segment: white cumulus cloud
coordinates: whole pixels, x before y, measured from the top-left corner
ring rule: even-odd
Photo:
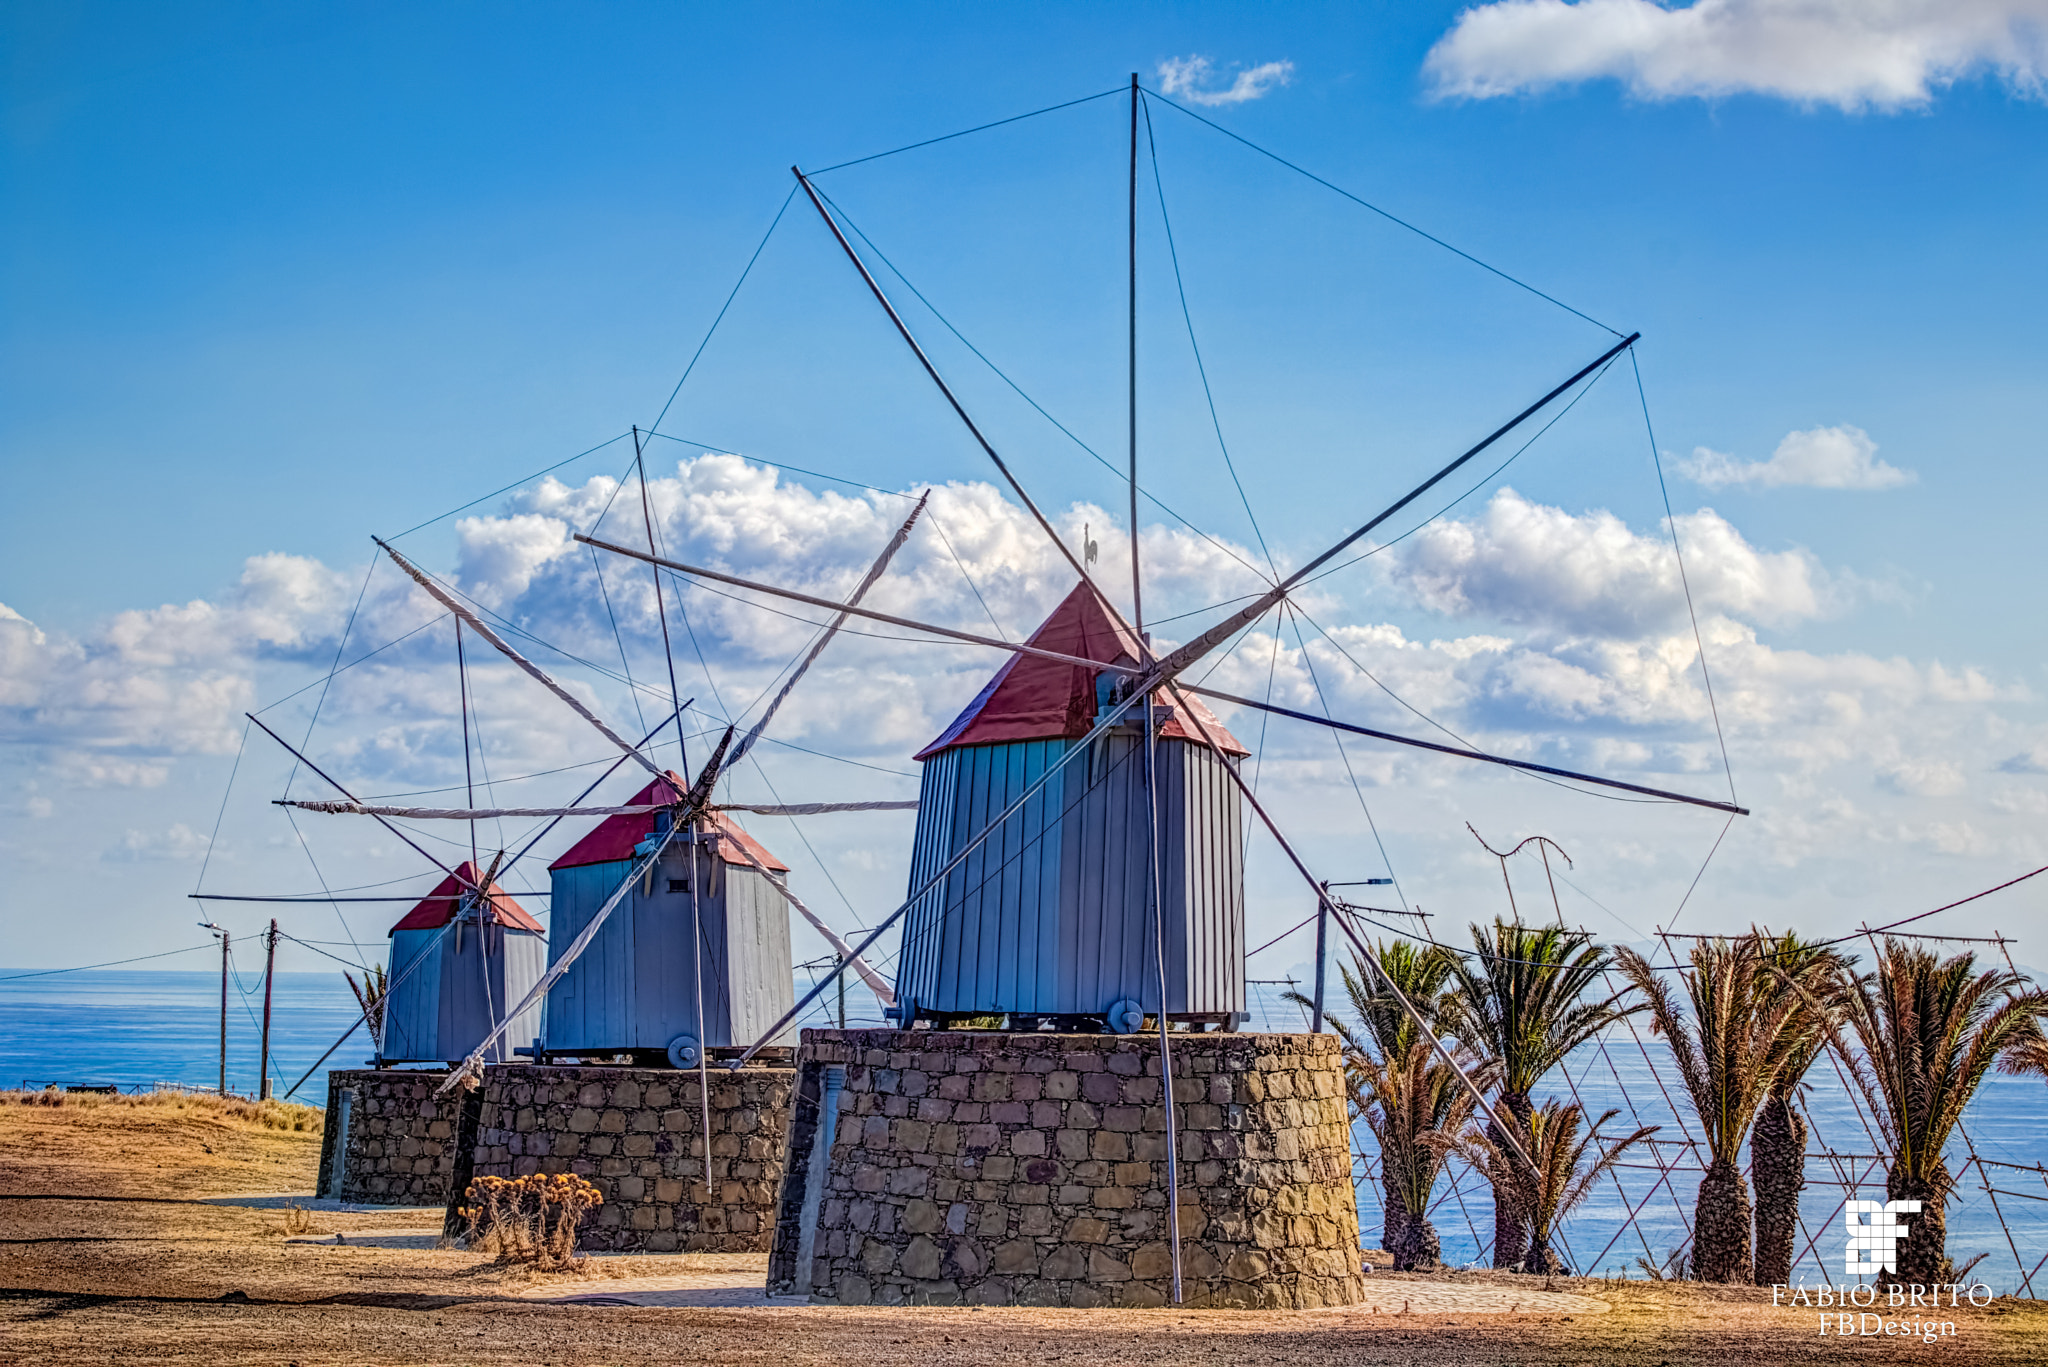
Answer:
[[[1810,105],[1895,110],[1924,104],[1937,89],[1975,74],[1993,73],[2017,91],[2038,96],[2048,78],[2048,0],[1700,0],[1681,6],[1642,0],[1498,0],[1466,9],[1428,55],[1424,68],[1439,95],[1474,98],[1504,96],[1599,79],[1616,79],[1638,98],[1663,99],[1757,93]]]
[[[1169,58],[1159,63],[1158,72],[1161,92],[1199,105],[1220,106],[1243,103],[1260,98],[1275,87],[1289,83],[1295,67],[1291,61],[1281,60],[1238,69],[1229,84],[1218,87],[1211,84],[1213,72],[1211,60],[1200,55],[1183,58]]]
[[[1846,425],[1819,427],[1787,434],[1767,461],[1746,461],[1701,446],[1689,457],[1678,460],[1677,469],[1687,477],[1711,489],[1728,486],[1801,487],[1852,490],[1881,490],[1914,483],[1918,476],[1876,458],[1877,444],[1860,428]]]
[[[1425,607],[1454,616],[1475,615],[1571,636],[1634,640],[1673,629],[1685,619],[1684,591],[1669,539],[1634,530],[1610,512],[1597,510],[1581,514],[1531,502],[1511,489],[1502,489],[1476,519],[1432,522],[1395,552],[1390,573]],[[1695,601],[1700,610],[1773,626],[1823,615],[1834,608],[1841,590],[1808,552],[1759,550],[1711,509],[1677,518]]]

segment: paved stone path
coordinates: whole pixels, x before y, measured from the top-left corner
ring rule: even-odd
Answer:
[[[1262,1312],[1274,1314],[1343,1315],[1545,1314],[1550,1315],[1588,1315],[1606,1312],[1606,1302],[1586,1296],[1489,1284],[1367,1279],[1367,1299],[1359,1305],[1326,1310]],[[651,1307],[740,1308],[802,1307],[808,1303],[801,1297],[768,1297],[758,1272],[689,1274],[661,1277],[592,1279],[585,1289],[564,1295],[561,1283],[520,1291],[522,1297],[561,1304],[624,1305]]]

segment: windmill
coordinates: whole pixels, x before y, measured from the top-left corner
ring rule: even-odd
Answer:
[[[1420,1027],[1423,1018],[1378,965],[1378,957],[1234,764],[1242,749],[1202,703],[1206,699],[1280,715],[1350,735],[1734,815],[1747,814],[1737,805],[1383,731],[1210,689],[1185,679],[1189,669],[1284,605],[1314,575],[1420,498],[1630,352],[1641,335],[1613,333],[1617,340],[1418,484],[1286,576],[1276,574],[1252,600],[1167,653],[1154,652],[1144,628],[1144,580],[1137,529],[1137,178],[1141,87],[1131,80],[1129,474],[1133,607],[1128,618],[1090,574],[1094,555],[1070,549],[916,338],[808,174],[792,167],[797,184],[898,336],[964,428],[1076,576],[1074,592],[1033,639],[1022,645],[801,593],[579,534],[576,540],[683,575],[918,631],[933,639],[976,643],[1009,654],[1009,662],[955,724],[926,753],[925,786],[909,896],[855,947],[863,953],[902,923],[901,1023],[997,1010],[1024,1024],[1037,1015],[1094,1015],[1112,1028],[1135,1028],[1149,1017],[1156,1024],[1162,1076],[1171,1076],[1171,1019],[1203,1014],[1187,1010],[1189,898],[1171,896],[1165,863],[1180,817],[1167,793],[1194,753],[1228,798],[1210,804],[1225,813],[1247,806],[1393,998]],[[998,837],[1006,860],[1021,832],[1067,831],[1066,818],[1052,818],[1071,769],[1097,765],[1126,738],[1139,799],[1136,829],[1109,834],[1107,810],[1079,827],[1125,849],[1108,889],[1097,887],[1098,924],[1118,926],[1113,1001],[1093,981],[1091,1002],[1072,986],[1101,965],[1103,937],[1062,936],[1061,918],[1071,905],[1057,886],[1066,856],[1020,863],[1021,892],[991,909],[975,865]],[[960,746],[1019,671],[1057,676],[1066,667],[1071,707],[1049,734],[987,729],[982,748],[1018,747],[1017,764],[996,775],[993,755],[971,802],[960,802]],[[1149,931],[1149,1002],[1144,974],[1128,997],[1122,934],[1135,922]],[[1012,964],[1049,952],[1029,984],[1016,972],[980,976],[985,957],[964,952],[967,945],[1006,947]],[[1111,648],[1091,649],[1051,627],[1084,610],[1114,640]],[[735,1066],[772,1039],[829,987],[829,976],[759,1038]],[[1493,1114],[1483,1094],[1426,1026],[1424,1031],[1484,1116]],[[1177,1191],[1174,1106],[1164,1107],[1168,1182]],[[1174,1298],[1180,1299],[1180,1236],[1172,1230]],[[1042,931],[1051,920],[1052,934],[1026,943],[1025,930]],[[1241,984],[1243,939],[1234,940]],[[1228,904],[1230,871],[1221,878]]]
[[[614,1056],[704,1070],[711,1050],[757,1040],[759,1029],[782,1015],[793,992],[787,909],[796,909],[888,1005],[894,999],[887,982],[785,884],[786,868],[741,829],[728,812],[792,815],[910,808],[915,803],[873,802],[742,805],[713,803],[716,782],[746,756],[848,617],[845,613],[820,634],[752,728],[737,740],[730,726],[693,780],[659,767],[642,749],[670,718],[636,744],[629,742],[480,618],[453,593],[386,542],[377,544],[424,591],[611,742],[621,757],[575,801],[579,802],[629,759],[647,769],[654,780],[626,805],[595,807],[436,809],[366,805],[317,768],[345,801],[286,801],[285,805],[328,814],[370,815],[419,849],[392,821],[399,819],[479,820],[502,817],[552,818],[504,867],[509,868],[564,818],[598,816],[605,820],[553,866],[555,892],[547,969],[463,1060],[448,1088],[469,1081],[532,1008],[546,1000],[539,1036],[516,1051],[536,1058]],[[850,598],[856,604],[881,577],[925,508],[922,498],[890,539]]]

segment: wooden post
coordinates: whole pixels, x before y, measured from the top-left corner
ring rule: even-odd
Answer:
[[[227,1094],[227,1038],[228,1016],[228,988],[230,969],[229,951],[231,939],[227,931],[219,931],[222,949],[219,1033],[220,1040],[218,1094],[224,1098]]]
[[[838,1028],[844,1031],[847,1027],[844,968],[846,964],[845,956],[840,956],[839,962],[840,970],[837,981],[837,1012]]]
[[[1324,895],[1317,902],[1313,1004],[1311,1032],[1320,1034],[1323,1030],[1326,974],[1326,945],[1329,881],[1322,883]]]
[[[265,990],[259,1061],[259,1099],[266,1100],[271,1097],[272,1089],[268,1068],[268,1061],[272,1014],[275,948],[278,937],[277,921],[273,918],[270,922],[265,936],[266,948]]]

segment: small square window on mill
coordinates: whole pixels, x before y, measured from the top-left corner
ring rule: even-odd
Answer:
[[[690,890],[687,878],[668,878],[667,883],[667,891],[672,894],[686,893]]]

